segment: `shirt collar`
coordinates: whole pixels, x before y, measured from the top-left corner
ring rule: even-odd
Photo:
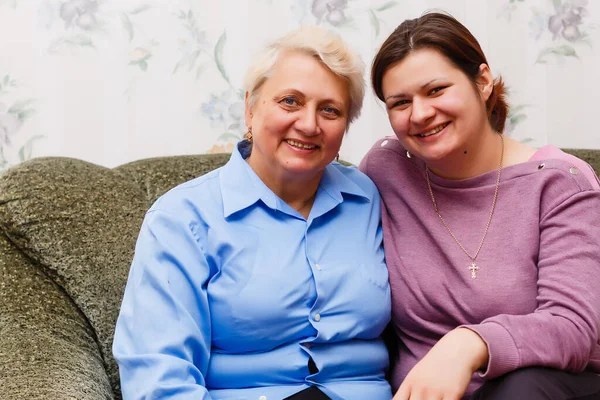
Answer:
[[[267,206],[273,209],[278,209],[278,198],[260,179],[245,160],[251,150],[251,145],[245,140],[238,143],[234,150],[230,159],[220,172],[219,176],[223,202],[223,210],[225,218],[252,205],[260,200]],[[318,188],[326,193],[337,203],[343,202],[343,193],[365,198],[366,200],[370,200],[369,196],[353,180],[348,177],[335,164],[328,164],[325,169]]]
[[[272,208],[276,208],[276,197],[264,184],[244,159],[249,155],[251,149],[247,141],[244,140],[238,143],[233,152],[229,161],[223,167],[219,175],[222,198],[223,198],[223,210],[225,218],[256,203],[258,200],[262,200],[266,205]]]
[[[339,202],[343,202],[343,194],[348,194],[365,198],[366,200],[370,200],[370,198],[364,190],[345,174],[341,171],[338,165],[332,163],[325,168],[319,187],[329,194],[333,198]]]

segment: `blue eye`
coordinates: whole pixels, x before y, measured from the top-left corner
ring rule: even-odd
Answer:
[[[323,110],[325,113],[330,114],[336,115],[340,115],[340,111],[333,107],[324,107]]]
[[[295,98],[293,97],[287,96],[289,97],[285,97],[282,101],[285,105],[292,106],[296,104],[297,103]]]

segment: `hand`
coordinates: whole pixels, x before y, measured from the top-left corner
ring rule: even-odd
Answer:
[[[393,400],[460,400],[464,394],[470,383],[474,372],[487,365],[489,355],[486,344],[476,332],[466,328],[458,328],[448,333],[433,346],[426,356],[415,365],[409,373],[394,396]]]

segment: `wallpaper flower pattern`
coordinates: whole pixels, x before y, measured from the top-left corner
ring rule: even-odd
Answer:
[[[5,74],[0,82],[0,171],[11,165],[28,160],[32,157],[34,143],[39,139],[43,138],[41,134],[26,136],[21,134],[23,125],[36,114],[34,106],[35,100],[30,98],[23,98],[20,90],[20,84],[9,74]]]
[[[509,4],[505,6],[504,10],[510,20],[511,13],[520,11],[519,7],[530,8],[531,14],[529,25],[531,35],[540,46],[539,52],[536,59],[536,63],[545,63],[558,61],[562,58],[567,57],[579,58],[578,49],[583,45],[592,47],[590,32],[598,27],[588,10],[589,0],[548,0],[541,2],[522,0],[509,0]]]
[[[537,147],[550,142],[566,147],[600,147],[600,134],[594,132],[595,123],[592,105],[600,99],[593,91],[580,90],[600,84],[600,79],[589,73],[599,69],[600,57],[596,51],[600,4],[586,0],[502,0],[484,4],[478,0],[428,1],[425,7],[419,0],[170,0],[0,0],[0,45],[3,51],[0,61],[0,171],[36,156],[72,156],[109,166],[151,156],[211,152],[229,152],[245,132],[243,73],[253,53],[265,42],[303,24],[317,24],[338,32],[361,53],[368,66],[383,39],[404,19],[416,17],[428,9],[440,8],[456,16],[476,34],[489,57],[494,72],[502,75],[510,88],[509,97],[511,108],[505,133]],[[378,137],[391,134],[384,111],[369,90],[362,116],[351,128],[342,148],[342,157],[356,163]]]

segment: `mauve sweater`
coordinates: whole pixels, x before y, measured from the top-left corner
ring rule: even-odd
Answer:
[[[587,368],[600,372],[600,348],[598,342],[600,315],[600,191],[598,179],[588,164],[552,146],[543,147],[527,162],[507,167],[502,171],[496,207],[487,236],[476,262],[481,267],[473,280],[469,268],[471,262],[447,231],[434,210],[426,182],[423,162],[413,157],[409,159],[396,137],[378,141],[362,161],[360,167],[375,183],[381,193],[385,252],[392,294],[392,320],[399,342],[397,358],[392,373],[392,386],[395,391],[411,369],[444,334],[457,327],[464,326],[478,333],[488,345],[489,361],[486,370],[475,374],[466,394],[472,393],[483,381],[526,366],[544,366],[577,372]],[[447,180],[430,173],[433,190],[440,212],[462,245],[473,255],[480,242],[490,213],[497,175],[497,170],[479,176],[462,180]]]

